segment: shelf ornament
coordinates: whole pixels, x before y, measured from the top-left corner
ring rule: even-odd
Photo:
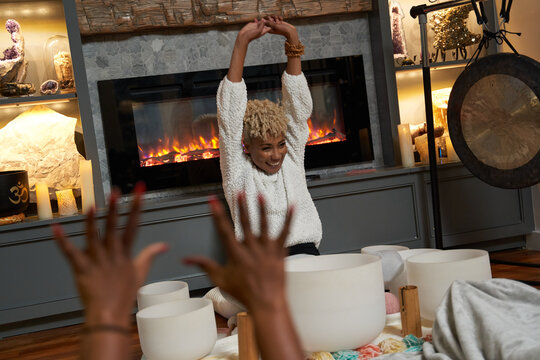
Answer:
[[[405,40],[405,34],[403,26],[403,22],[404,14],[402,8],[400,4],[397,0],[389,0],[388,3],[389,8],[391,25],[391,29],[393,48],[394,59],[402,58],[406,58],[408,57],[406,41]]]
[[[5,25],[6,29],[11,35],[11,40],[14,42],[12,47],[4,50],[0,60],[0,87],[4,87],[8,83],[21,83],[25,81],[27,71],[28,61],[24,59],[24,38],[22,35],[21,28],[18,22],[13,19],[8,19]]]
[[[68,37],[61,35],[56,35],[48,38],[44,46],[44,54],[47,61],[46,66],[48,79],[55,79],[63,93],[68,92],[73,92],[75,87],[72,61],[70,51]]]
[[[465,60],[467,57],[466,47],[470,45],[478,44],[482,35],[472,33],[467,27],[466,23],[470,12],[473,10],[471,5],[466,5],[437,11],[433,13],[429,20],[429,26],[435,33],[433,46],[436,50],[434,61],[436,61],[440,52],[443,61],[446,61],[446,51],[455,49],[455,59],[458,60],[460,53]]]
[[[26,169],[28,173],[30,192],[30,201],[35,203],[35,183],[40,182],[46,182],[51,193],[51,197],[55,199],[55,190],[74,189],[81,187],[79,176],[79,161],[85,159],[79,154],[75,143],[74,136],[77,119],[65,116],[43,105],[37,105],[22,113],[12,120],[0,130],[0,170],[4,171],[19,169]]]

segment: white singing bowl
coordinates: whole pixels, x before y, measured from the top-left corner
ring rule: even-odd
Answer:
[[[149,306],[171,301],[189,299],[189,288],[187,283],[182,281],[163,281],[153,283],[140,287],[137,293],[137,299],[138,309],[141,310]]]
[[[374,246],[369,246],[361,248],[361,253],[366,254],[373,254],[380,251],[387,251],[391,250],[399,252],[407,250],[409,250],[409,248],[405,246],[397,245],[372,245]]]
[[[398,253],[404,261],[404,266],[402,272],[395,277],[394,279],[389,282],[388,287],[389,291],[393,294],[399,298],[399,288],[403,286],[407,285],[407,265],[406,260],[411,257],[417,255],[429,252],[438,251],[442,251],[438,249],[428,248],[418,248],[416,249],[411,249],[400,251]]]
[[[287,298],[295,326],[302,342],[303,349],[310,352],[323,351],[334,351],[357,348],[370,342],[378,336],[385,326],[385,299],[381,260],[378,256],[363,254],[337,254],[290,259],[285,263]]]
[[[418,292],[421,317],[428,320],[434,320],[436,311],[442,299],[454,280],[481,280],[492,279],[491,270],[488,252],[483,250],[469,249],[458,249],[454,250],[446,250],[426,253],[410,257],[406,261],[408,284],[418,286]]]
[[[199,359],[209,354],[217,341],[217,331],[213,306],[210,299],[192,298],[190,299],[180,300],[153,305],[137,312],[136,317],[141,347],[146,359],[153,360],[190,360]]]

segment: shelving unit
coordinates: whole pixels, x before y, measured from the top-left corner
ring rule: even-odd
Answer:
[[[396,79],[396,89],[399,105],[399,123],[405,123],[416,124],[425,122],[424,99],[421,70],[422,64],[417,64],[398,67],[393,67]],[[467,48],[468,59],[443,61],[439,61],[429,64],[433,75],[432,84],[432,90],[437,90],[442,88],[451,87],[470,59],[475,50],[477,45],[472,45]],[[408,53],[418,59],[421,53],[418,21],[409,15],[410,7],[422,4],[429,4],[427,0],[399,0],[404,13],[403,24]],[[487,12],[490,16],[489,23],[492,26],[498,22],[493,0],[488,0],[484,2]],[[472,33],[481,34],[483,29],[476,23],[476,18],[471,10],[467,26]],[[428,30],[428,43],[433,44],[433,32]],[[497,52],[496,46],[490,46],[489,53]],[[447,58],[452,55],[447,50]],[[404,73],[414,73],[414,74],[404,75]],[[435,52],[432,47],[430,53]]]
[[[5,105],[17,106],[34,105],[38,104],[55,103],[68,100],[72,100],[77,99],[77,93],[67,93],[65,94],[58,94],[38,96],[5,97],[0,98],[0,111],[7,106]]]
[[[25,59],[28,63],[25,79],[22,83],[32,83],[35,89],[35,93],[28,95],[4,97],[0,95],[0,129],[20,114],[36,105],[44,105],[63,115],[77,119],[76,128],[77,139],[84,139],[84,148],[78,146],[80,152],[93,161],[93,171],[96,201],[98,208],[104,204],[101,176],[98,161],[98,156],[85,68],[82,52],[82,45],[77,20],[75,0],[0,0],[0,23],[4,24],[8,19],[14,19],[19,23],[24,41]],[[41,95],[39,90],[42,83],[48,80],[56,80],[54,65],[45,47],[47,40],[55,36],[61,36],[67,39],[72,62],[75,87],[70,89],[61,89],[58,93],[51,95]],[[10,48],[13,44],[9,31],[0,31],[0,51]]]
[[[460,67],[464,66],[468,63],[469,59],[460,59],[462,60],[458,60],[439,62],[431,63],[431,67],[433,70],[440,69],[456,67]],[[419,64],[414,64],[416,65],[409,65],[399,66],[395,67],[395,71],[398,72],[402,71],[419,70],[423,67]]]

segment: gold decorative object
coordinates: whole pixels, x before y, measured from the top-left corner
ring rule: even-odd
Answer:
[[[0,220],[0,225],[6,225],[21,222],[25,219],[25,215],[24,213],[20,213],[20,214],[4,217],[1,217]]]
[[[439,89],[439,90],[432,91],[432,103],[433,113],[434,127],[439,128],[444,127],[444,133],[448,133],[447,114],[448,102],[452,88],[448,86],[448,88]]]
[[[58,206],[58,211],[59,215],[64,216],[77,214],[78,210],[72,189],[68,189],[64,190],[56,191],[56,194]]]
[[[27,202],[29,196],[27,188],[19,181],[16,186],[10,187],[10,191],[14,197],[14,198],[9,197],[9,200],[11,203],[16,205],[22,202]]]
[[[437,11],[433,13],[429,20],[429,24],[435,35],[433,46],[437,50],[435,60],[436,61],[439,51],[444,62],[445,59],[445,51],[449,50],[456,49],[456,60],[460,52],[465,59],[467,56],[466,47],[470,45],[477,44],[481,38],[481,34],[474,34],[468,29],[466,24],[469,14],[472,9],[472,5],[466,5]]]

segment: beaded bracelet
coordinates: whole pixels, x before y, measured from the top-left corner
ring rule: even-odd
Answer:
[[[120,326],[103,324],[104,325],[85,326],[82,330],[82,334],[87,334],[95,332],[115,332],[120,333],[124,335],[129,336],[131,335],[131,330],[125,327]]]
[[[304,45],[300,42],[296,45],[290,44],[287,40],[285,43],[285,53],[287,57],[299,57],[303,55],[304,53]]]

